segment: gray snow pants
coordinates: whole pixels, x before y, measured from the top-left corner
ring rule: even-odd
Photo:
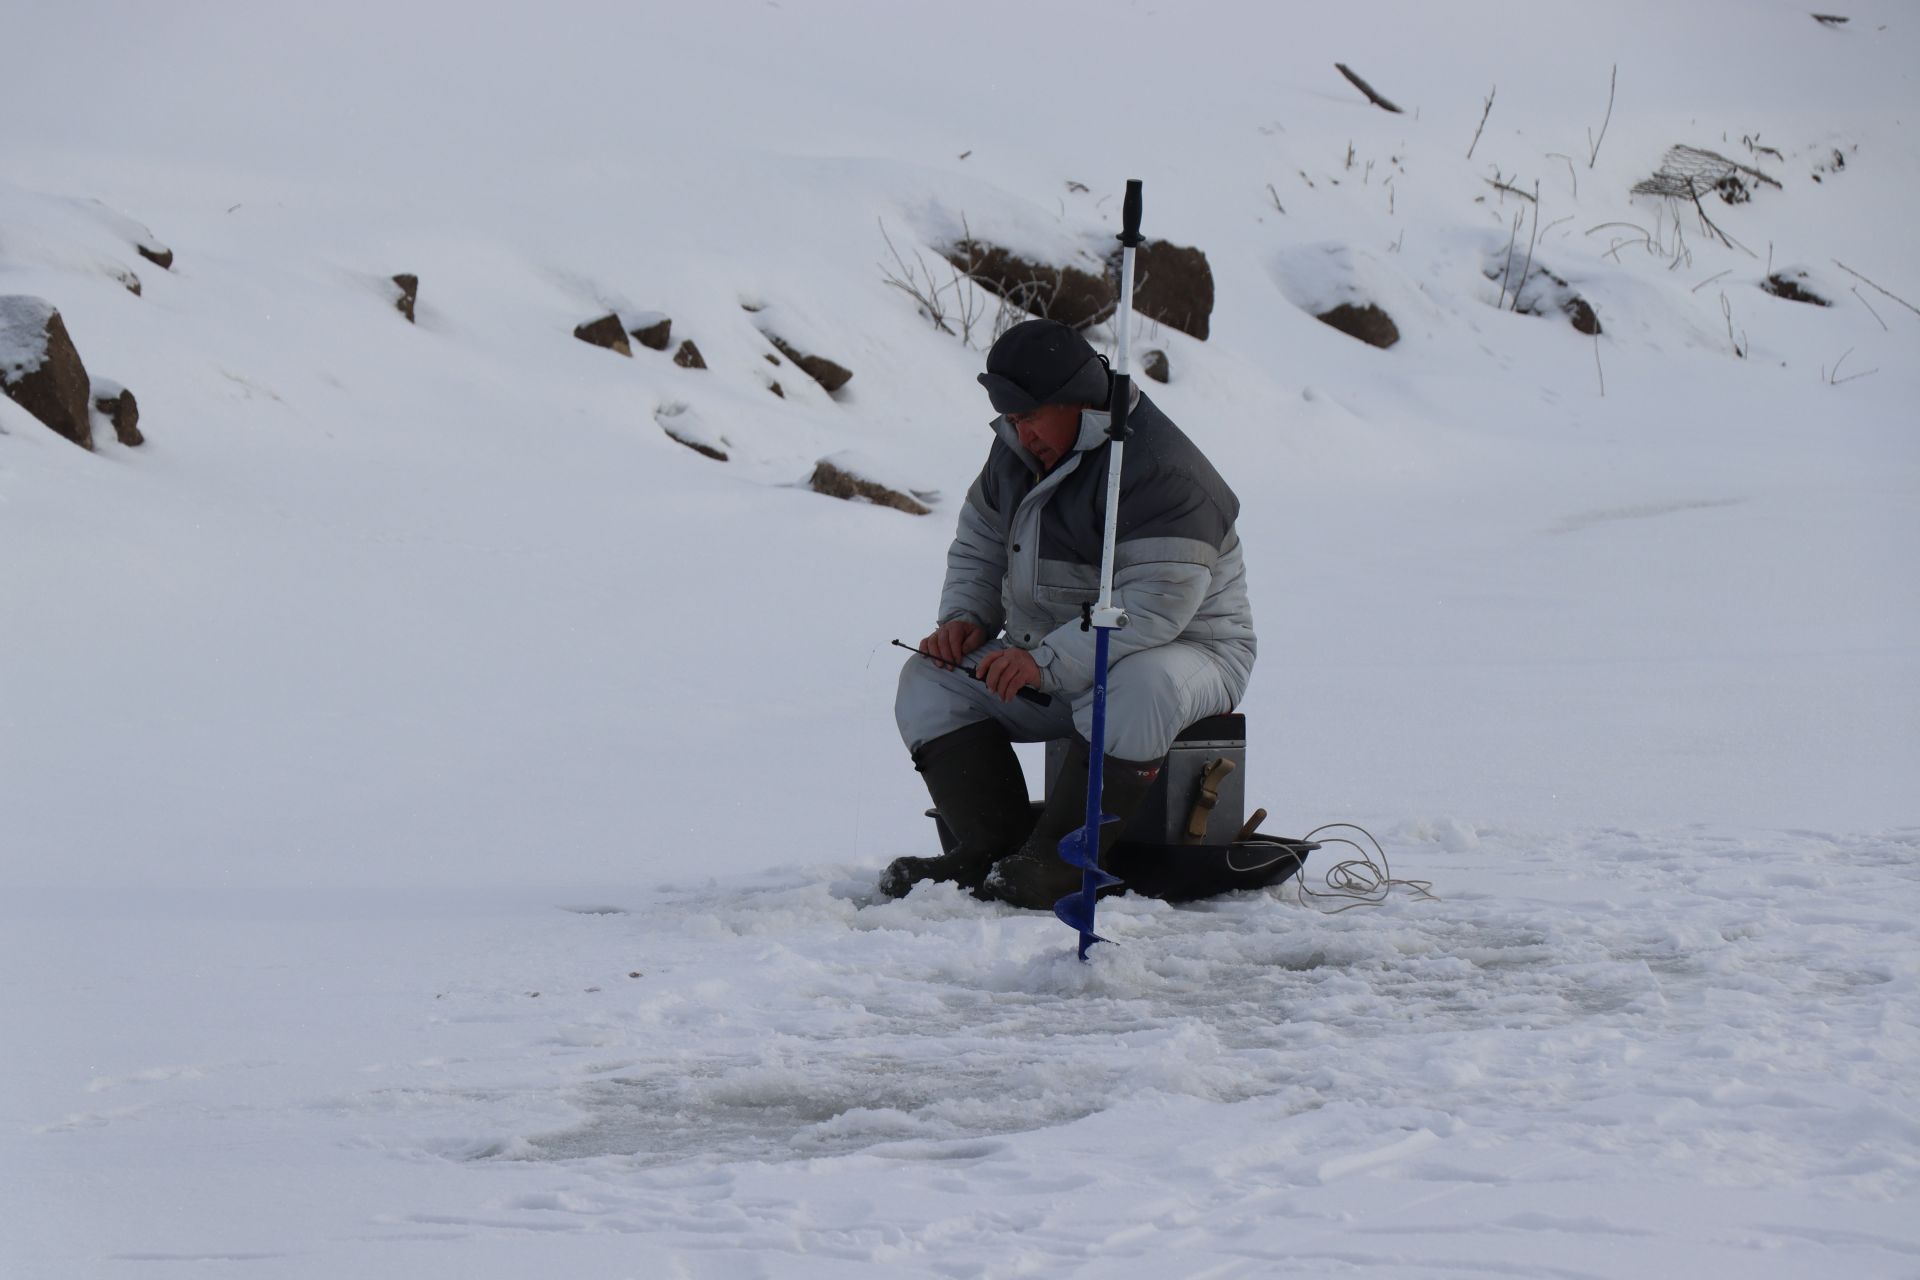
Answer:
[[[1165,756],[1177,734],[1204,717],[1231,712],[1245,691],[1245,682],[1213,659],[1203,646],[1177,641],[1127,655],[1112,664],[1109,670],[1105,753],[1122,760],[1151,761]],[[1045,741],[1077,735],[1091,741],[1093,689],[1071,698],[1055,693],[1048,708],[1018,698],[1004,703],[976,679],[958,670],[945,671],[923,657],[908,657],[899,678],[895,710],[900,733],[909,751],[970,723],[990,719],[1001,723],[1014,741]],[[990,652],[1007,647],[1006,640],[994,640],[967,656],[970,667]]]

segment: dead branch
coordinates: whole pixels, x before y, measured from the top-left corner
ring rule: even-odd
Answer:
[[[1851,290],[1881,325],[1883,331],[1890,331],[1884,320],[1859,291],[1858,286],[1850,286]]]
[[[1712,276],[1708,277],[1695,286],[1689,293],[1696,293],[1706,285],[1730,273],[1732,269],[1728,268]]]
[[[957,264],[949,262],[951,274],[950,286],[958,309],[957,318],[960,325],[960,335],[965,346],[972,347],[972,333],[981,313],[981,304],[978,290],[971,278],[962,275]],[[966,215],[962,213],[963,234],[966,243],[974,243]]]
[[[1584,233],[1587,237],[1600,230],[1612,227],[1626,227],[1638,232],[1642,243],[1650,253],[1657,251],[1657,246],[1653,236],[1637,224],[1615,221],[1598,224]],[[1631,243],[1630,239],[1617,238],[1612,241],[1610,248],[1604,256],[1612,258],[1615,262],[1619,262],[1618,251],[1623,245]]]
[[[1626,227],[1640,232],[1643,238],[1651,242],[1652,238],[1651,234],[1637,224],[1621,221],[1610,221],[1599,224],[1587,230],[1584,234],[1589,236],[1599,230],[1611,227]]]
[[[1500,294],[1496,309],[1505,309],[1507,287],[1510,276],[1514,250],[1518,229],[1524,218],[1524,211],[1517,211],[1514,217],[1510,233],[1510,239],[1502,274]]]
[[[945,287],[936,282],[922,255],[916,249],[915,264],[908,264],[886,231],[883,220],[878,220],[883,238],[894,260],[894,268],[881,263],[883,282],[905,293],[915,301],[921,313],[940,331],[951,335],[955,331],[947,324],[945,307],[940,298]]]
[[[1270,182],[1267,187],[1274,205],[1278,211],[1284,215],[1286,212],[1282,203],[1273,184]]]
[[[1830,385],[1836,386],[1871,375],[1880,371],[1876,368],[1842,378],[1838,376],[1840,368],[1846,358],[1852,354],[1853,349],[1849,348],[1835,363],[1830,373],[1822,365],[1822,379]]]
[[[1740,340],[1735,338],[1731,317],[1731,303],[1723,292],[1720,297],[1730,343],[1736,356],[1742,359],[1747,357],[1748,351],[1742,344]],[[1741,338],[1745,337],[1745,331],[1741,330]]]
[[[1500,182],[1494,179],[1482,179],[1490,185],[1501,191],[1510,193],[1529,200],[1537,201],[1537,196],[1509,184]]]
[[[1396,114],[1403,114],[1402,109],[1380,95],[1364,80],[1343,63],[1335,63],[1336,68],[1345,78],[1365,95],[1369,101],[1387,111]]]
[[[1835,259],[1835,265],[1852,275],[1880,293],[1919,315],[1920,309],[1889,291]]]
[[[1533,257],[1539,234],[1538,205],[1538,183],[1537,180],[1534,197],[1533,231],[1521,277],[1515,288],[1512,309],[1517,312],[1521,292],[1530,275]]]
[[[1690,179],[1688,186],[1688,193],[1694,205],[1705,228],[1717,237],[1728,247],[1733,247],[1733,241],[1712,222],[1705,213],[1699,199],[1697,190]]]
[[[1601,365],[1599,335],[1594,334],[1594,347],[1597,373],[1599,377],[1600,394],[1603,399],[1605,395],[1604,382],[1604,371]]]
[[[1597,158],[1597,153],[1606,132],[1614,103],[1617,84],[1617,64],[1614,65],[1610,81],[1609,101],[1599,138],[1595,139],[1589,130],[1589,135],[1591,147],[1589,168],[1592,169]]]
[[[1497,90],[1497,84],[1490,91],[1483,108],[1483,113],[1465,158],[1470,159],[1480,137],[1494,101]]]
[[[1810,15],[1816,22],[1829,27],[1838,27],[1849,22],[1849,17],[1836,15],[1815,13]]]
[[[1673,255],[1667,268],[1671,272],[1676,271],[1683,265],[1690,269],[1693,262],[1693,257],[1684,240],[1684,232],[1676,216],[1675,233],[1675,246]]]

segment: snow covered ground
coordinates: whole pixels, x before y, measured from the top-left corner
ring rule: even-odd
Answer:
[[[29,1052],[22,1082],[40,1109],[12,1116],[33,1181],[10,1199],[41,1209],[14,1224],[22,1274],[147,1274],[140,1261],[242,1261],[266,1275],[855,1275],[1908,1276],[1920,1255],[1912,1211],[1920,1130],[1913,1113],[1916,839],[1605,832],[1555,837],[1405,829],[1393,842],[1448,889],[1446,900],[1324,916],[1258,895],[1178,909],[1121,899],[1102,912],[1114,945],[1080,966],[1054,921],[987,909],[951,889],[863,908],[864,869],[844,864],[634,890],[627,903],[530,904],[517,894],[38,898],[5,925],[26,1001],[5,1014]]]
[[[1920,1276],[1920,798],[1920,390],[1914,17],[1882,0],[1830,28],[1787,3],[1345,7],[801,3],[462,10],[410,4],[134,6],[80,1],[11,12],[0,98],[0,294],[54,302],[93,374],[134,390],[148,444],[83,453],[0,401],[0,1276],[525,1276]],[[1115,899],[1090,965],[1056,922],[933,890],[874,904],[872,872],[932,836],[891,722],[892,637],[924,634],[956,508],[984,451],[983,346],[936,332],[881,275],[886,241],[924,254],[959,227],[1031,251],[1099,251],[1129,176],[1147,182],[1147,233],[1206,249],[1219,289],[1208,341],[1142,324],[1175,372],[1154,394],[1239,489],[1263,651],[1251,692],[1249,790],[1279,832],[1360,820],[1437,896],[1325,916],[1286,890],[1182,907]],[[1780,181],[1708,216],[1628,193],[1676,142],[1715,149]],[[1605,334],[1495,310],[1509,238],[1534,239],[1536,259],[1593,303]],[[814,461],[844,451],[938,500],[924,519],[807,492]],[[667,313],[710,368],[587,347],[570,331],[607,311]],[[1303,310],[1357,295],[1393,311],[1403,340],[1376,352]],[[772,351],[768,333],[855,370],[831,396]],[[1800,267],[1834,307],[1783,302],[1758,283]],[[1339,60],[1408,110],[1378,111],[1332,71]],[[418,325],[392,310],[393,273],[420,275]],[[719,464],[666,434],[725,445]]]

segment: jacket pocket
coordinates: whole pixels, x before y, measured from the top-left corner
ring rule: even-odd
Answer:
[[[1034,594],[1036,601],[1048,605],[1076,608],[1083,604],[1095,603],[1099,598],[1098,587],[1063,586],[1036,584]]]

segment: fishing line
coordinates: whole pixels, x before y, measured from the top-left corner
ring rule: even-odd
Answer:
[[[1317,828],[1304,838],[1311,840],[1323,832],[1343,830],[1356,832],[1370,844],[1378,862],[1353,838],[1346,836],[1330,836],[1320,842],[1324,845],[1346,844],[1359,856],[1337,863],[1323,873],[1324,892],[1308,888],[1304,876],[1296,877],[1301,904],[1311,903],[1325,914],[1336,914],[1356,907],[1382,905],[1396,886],[1411,890],[1419,900],[1437,901],[1430,881],[1396,878],[1392,876],[1389,861],[1379,841],[1367,829],[1351,823],[1330,823]],[[1319,905],[1322,901],[1348,899],[1345,905],[1330,908]]]
[[[1367,829],[1351,823],[1330,823],[1314,829],[1301,838],[1311,843],[1328,831],[1356,831],[1372,848],[1372,854],[1352,836],[1330,835],[1318,841],[1321,845],[1345,844],[1358,855],[1329,867],[1322,875],[1324,890],[1309,889],[1303,871],[1295,877],[1301,906],[1311,904],[1324,914],[1335,914],[1363,906],[1383,905],[1394,887],[1408,888],[1421,900],[1439,901],[1429,881],[1397,878],[1391,875],[1390,862],[1379,841]],[[1231,847],[1226,857],[1229,868],[1237,873],[1249,873],[1267,869],[1286,857],[1301,858],[1299,853],[1287,850],[1266,861],[1244,867],[1235,861]],[[1318,905],[1324,901],[1335,901],[1347,899],[1343,906],[1329,907]]]

